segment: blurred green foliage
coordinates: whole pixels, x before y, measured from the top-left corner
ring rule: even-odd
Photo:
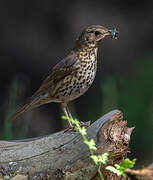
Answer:
[[[106,79],[102,83],[103,104],[102,107],[102,114],[106,113],[112,109],[117,108],[121,110],[124,114],[124,119],[128,121],[128,126],[135,126],[135,129],[132,135],[131,148],[132,153],[134,157],[142,157],[138,158],[138,162],[143,165],[147,164],[153,160],[153,57],[148,57],[141,61],[136,63],[131,71],[127,75],[123,76],[110,77]]]
[[[12,83],[10,87],[9,94],[9,98],[8,107],[4,121],[4,124],[2,132],[2,139],[9,140],[13,138],[12,131],[12,124],[8,122],[10,119],[12,115],[15,110],[16,95],[17,93],[17,82],[15,78],[12,82]]]

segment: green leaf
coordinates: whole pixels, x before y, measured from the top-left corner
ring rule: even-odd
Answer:
[[[105,169],[110,171],[114,173],[114,174],[118,174],[116,175],[118,176],[122,175],[122,172],[119,172],[121,171],[112,166],[107,166]]]
[[[93,160],[95,163],[96,164],[106,164],[106,163],[108,160],[108,153],[105,153],[101,155],[92,155],[90,156]]]
[[[70,120],[73,124],[78,125],[81,123],[76,119],[74,119],[70,118]]]
[[[62,119],[67,120],[70,118],[68,116],[62,115]]]
[[[121,163],[121,167],[124,167],[124,169],[129,169],[134,167],[136,160],[136,159],[131,160],[128,158],[127,158]]]
[[[78,128],[79,132],[83,135],[86,135],[87,134],[86,129],[85,127],[80,127]]]
[[[103,153],[105,154],[98,155],[99,162],[103,164],[106,164],[108,160],[108,153]]]
[[[70,118],[66,116],[64,116],[63,114],[62,119],[70,121],[72,124],[77,125],[81,123],[76,119]]]
[[[136,161],[136,159],[133,159],[132,161],[128,158],[127,158],[120,164],[122,165],[115,164],[113,168],[113,166],[107,166],[106,169],[109,170],[114,173],[118,175],[126,176],[125,171],[126,169],[133,168],[134,165]]]
[[[98,157],[96,155],[92,155],[90,156],[92,160],[93,160],[96,165],[98,164]]]
[[[122,167],[120,165],[116,164],[114,165],[116,169],[120,169]]]
[[[87,144],[90,150],[96,150],[97,149],[96,146],[95,141],[92,139],[88,141],[86,140],[85,139],[84,143]]]

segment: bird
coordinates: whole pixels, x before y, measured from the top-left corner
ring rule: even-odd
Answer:
[[[69,102],[74,100],[82,95],[86,92],[93,82],[95,78],[97,69],[97,53],[99,46],[101,42],[106,36],[110,36],[114,39],[117,39],[119,33],[114,29],[108,29],[100,25],[91,25],[83,30],[79,37],[76,40],[74,46],[68,55],[53,67],[49,74],[46,78],[42,83],[37,91],[29,98],[27,102],[16,111],[11,117],[10,121],[13,121],[19,117],[23,113],[45,104],[53,102],[61,104],[62,109],[64,113],[68,118],[72,118],[71,112],[67,106]],[[69,121],[68,131],[69,130],[74,128],[73,124]]]

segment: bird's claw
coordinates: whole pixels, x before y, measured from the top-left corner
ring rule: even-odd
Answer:
[[[80,124],[81,128],[83,126],[87,128],[90,126],[91,122],[90,121],[86,122],[81,121]]]
[[[80,124],[81,128],[82,127],[88,128],[90,125],[90,121],[86,122],[81,121]],[[68,129],[67,127],[64,131],[64,133],[70,131],[75,130],[75,126],[71,124],[69,124]]]
[[[67,127],[64,131],[64,133],[70,131],[75,130],[75,126],[71,125],[69,125],[68,128]]]

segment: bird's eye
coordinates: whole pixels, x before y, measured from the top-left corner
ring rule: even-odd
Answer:
[[[95,35],[97,36],[101,34],[101,32],[97,31],[95,31]]]

